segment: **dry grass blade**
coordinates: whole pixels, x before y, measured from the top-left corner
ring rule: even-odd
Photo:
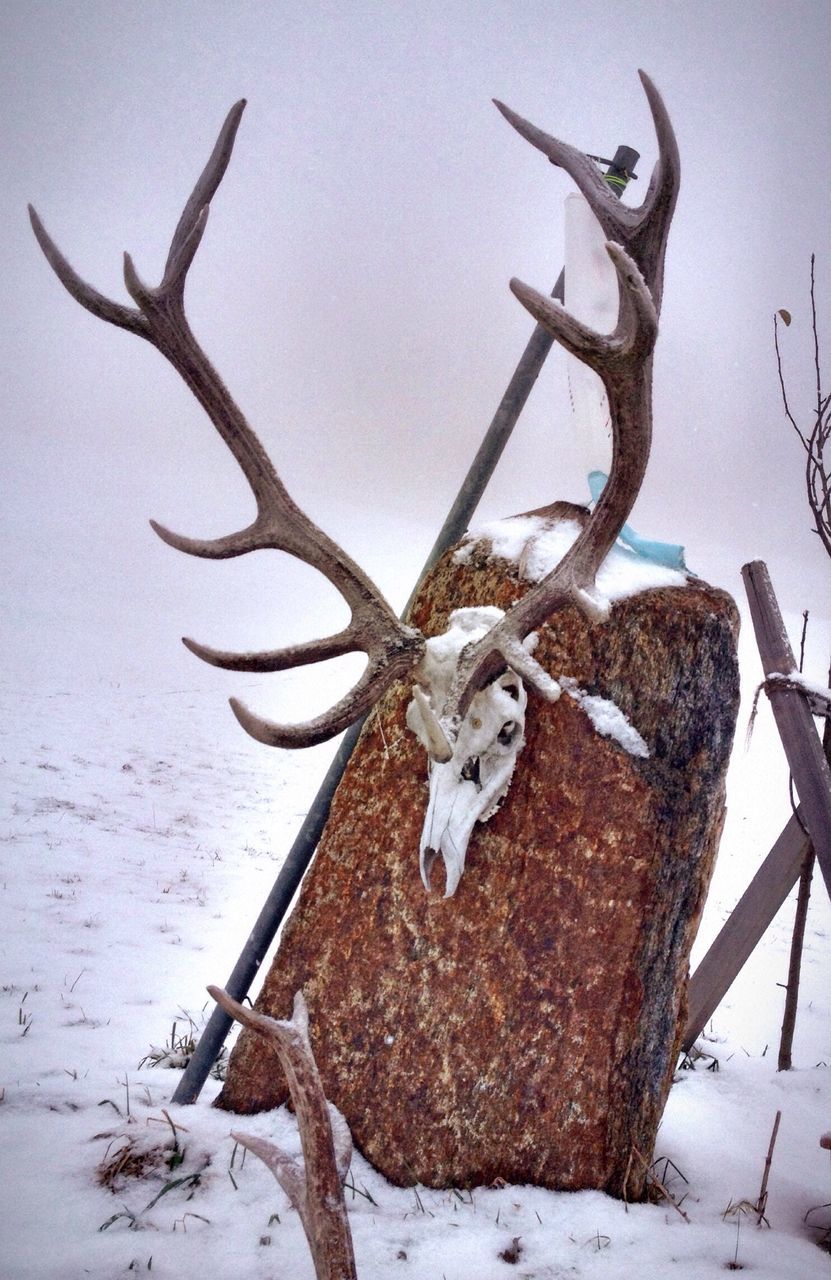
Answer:
[[[768,1192],[767,1188],[774,1148],[781,1119],[781,1110],[777,1110],[772,1131],[764,1167],[763,1175],[756,1207],[757,1217],[757,1225],[761,1225],[763,1221],[767,1223],[766,1213]]]
[[[659,1179],[654,1171],[655,1165],[649,1165],[644,1157],[637,1147],[633,1145],[627,1170],[626,1184],[631,1166],[632,1157],[638,1160],[646,1171],[647,1191],[649,1195],[654,1194],[666,1201],[681,1216],[685,1222],[690,1223],[690,1219],[678,1200],[671,1193],[663,1181]]]

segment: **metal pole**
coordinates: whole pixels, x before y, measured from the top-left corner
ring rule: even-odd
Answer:
[[[239,957],[224,989],[236,1001],[244,1000],[312,858],[329,815],[331,802],[362,729],[365,717],[348,729]],[[442,554],[463,535],[520,415],[554,339],[537,324],[416,583],[402,615],[406,617],[423,580]],[[212,1012],[171,1100],[177,1105],[195,1102],[218,1056],[234,1020],[217,1005]],[[619,146],[605,176],[615,194],[620,198],[640,155],[629,147]],[[551,296],[563,301],[564,269],[558,277]]]
[[[311,860],[327,820],[332,799],[365,720],[364,716],[346,731],[315,798],[225,986],[225,990],[238,1002],[244,999]],[[217,1005],[212,1012],[172,1098],[173,1103],[188,1104],[195,1102],[221,1050],[233,1022],[232,1017]]]

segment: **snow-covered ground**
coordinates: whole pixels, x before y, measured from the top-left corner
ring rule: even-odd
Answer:
[[[190,1109],[168,1105],[179,1074],[147,1062],[152,1045],[162,1048],[204,1017],[207,982],[224,983],[316,788],[332,748],[293,754],[262,749],[239,731],[221,697],[233,677],[198,670],[191,687],[171,688],[159,672],[63,683],[58,673],[30,689],[8,676],[0,685],[3,778],[2,851],[0,1186],[0,1274],[8,1280],[118,1277],[147,1272],[158,1278],[312,1277],[313,1269],[298,1218],[263,1165],[233,1149],[231,1117],[209,1106],[219,1086],[213,1079]],[[818,1138],[831,1127],[831,907],[817,874],[808,925],[793,1072],[777,1074],[776,1059],[793,903],[787,904],[714,1018],[706,1047],[718,1059],[718,1070],[682,1071],[671,1094],[656,1148],[689,1221],[669,1206],[625,1206],[598,1193],[556,1194],[524,1187],[482,1188],[462,1194],[392,1188],[357,1155],[350,1174],[349,1211],[360,1279],[483,1280],[498,1277],[718,1277],[733,1260],[762,1280],[831,1275],[831,1258],[817,1247],[805,1213],[831,1201],[831,1163]],[[788,817],[787,771],[764,698],[749,750],[743,748],[744,725],[759,667],[747,626],[742,649],[746,693],[731,778],[728,825],[696,953],[700,957]],[[756,1200],[775,1111],[783,1113],[769,1182],[768,1227],[730,1206]],[[238,1122],[240,1128],[298,1148],[293,1118],[281,1111]],[[806,675],[824,684],[831,627],[813,622]],[[816,1227],[831,1224],[831,1207],[810,1218]],[[255,704],[260,686],[253,678],[242,694]],[[98,1178],[103,1165],[110,1169],[111,1187]]]

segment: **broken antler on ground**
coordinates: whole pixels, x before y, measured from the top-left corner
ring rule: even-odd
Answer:
[[[283,1022],[245,1008],[220,988],[209,985],[208,992],[225,1011],[244,1026],[267,1039],[273,1045],[287,1080],[299,1128],[303,1157],[303,1165],[268,1140],[234,1131],[231,1136],[241,1145],[261,1158],[271,1171],[300,1216],[309,1244],[318,1280],[357,1280],[352,1240],[342,1188],[351,1159],[353,1145],[349,1128],[340,1113],[326,1099],[308,1036],[308,1011],[301,991],[295,995],[292,1019]]]

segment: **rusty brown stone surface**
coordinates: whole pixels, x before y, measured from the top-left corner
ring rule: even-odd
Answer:
[[[403,723],[409,689],[390,692],[369,720],[332,805],[330,819],[256,1006],[280,1018],[289,1016],[295,990],[303,988],[310,1010],[313,1044],[327,1096],[343,1111],[360,1151],[395,1184],[468,1187],[503,1180],[562,1189],[596,1188],[635,1197],[642,1191],[644,1171],[632,1148],[650,1160],[683,1029],[689,953],[708,886],[723,820],[725,775],[738,707],[737,612],[729,596],[696,580],[686,587],[647,592],[615,605],[608,623],[592,624],[570,609],[542,628],[535,656],[551,674],[572,676],[591,693],[615,700],[647,742],[651,757],[638,760],[596,732],[575,701],[530,698],[526,741],[507,800],[492,820],[474,830],[461,883],[452,899],[426,894],[418,875],[418,848],[427,792],[424,752]],[[451,608],[492,603],[505,608],[526,589],[511,566],[487,558],[484,546],[463,566],[445,556],[420,593],[412,619],[428,636],[444,630]],[[245,1032],[233,1051],[219,1106],[245,1113],[274,1107],[288,1096],[277,1062]]]

